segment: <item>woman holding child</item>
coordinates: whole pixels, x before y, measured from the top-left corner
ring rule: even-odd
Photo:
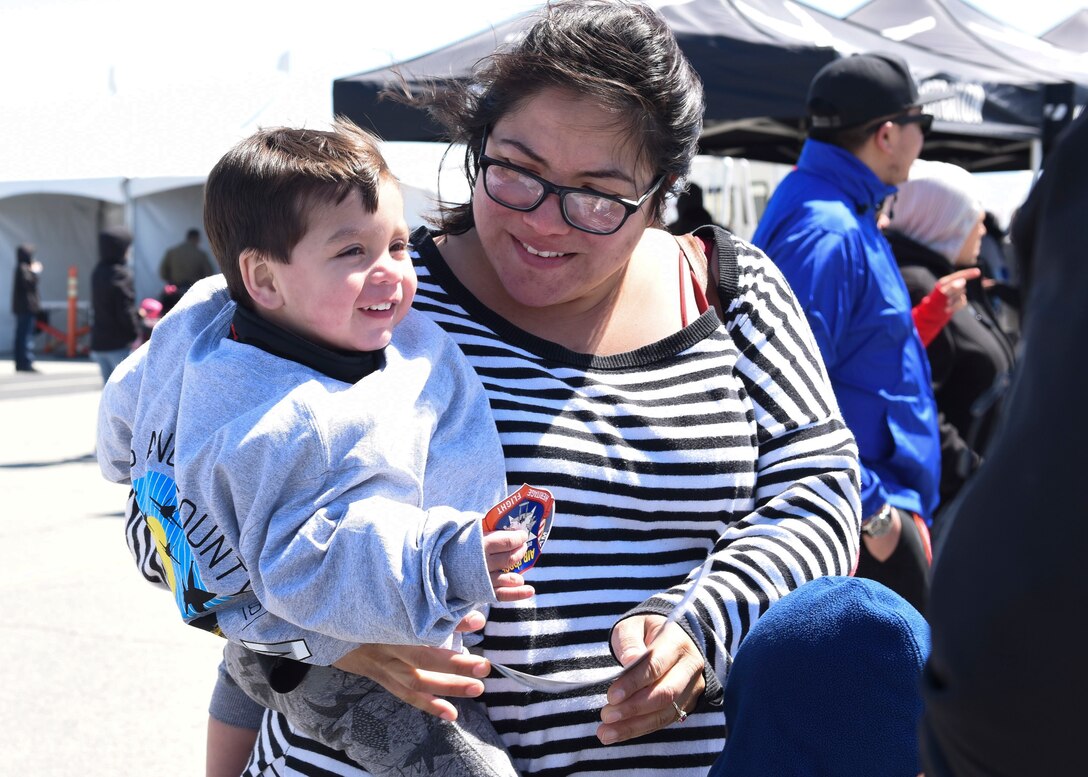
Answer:
[[[440,649],[369,645],[347,655],[337,665],[370,677],[404,700],[434,714],[448,708],[439,697],[479,695],[522,775],[614,772],[704,776],[724,746],[722,686],[741,638],[770,604],[812,577],[849,574],[856,563],[860,522],[855,443],[842,421],[803,314],[774,265],[758,250],[737,240],[735,263],[726,258],[732,238],[719,231],[705,246],[713,274],[724,267],[723,284],[703,288],[705,278],[661,225],[666,195],[686,176],[701,131],[702,85],[661,18],[644,6],[617,2],[558,2],[547,7],[525,38],[483,62],[470,82],[431,98],[430,110],[467,149],[466,168],[474,187],[471,202],[441,211],[437,230],[413,234],[418,285],[415,305],[458,342],[486,389],[505,454],[508,484],[530,483],[550,489],[558,504],[550,538],[539,562],[526,576],[537,592],[531,601],[493,606],[482,630],[481,655],[454,655]],[[270,774],[290,757],[290,773],[365,774],[297,734],[270,712],[247,775]],[[649,659],[613,682],[557,694],[527,689],[512,679],[486,675],[489,659],[533,675],[556,678],[630,664],[649,649]],[[714,561],[690,611],[677,622],[662,626],[709,553]]]

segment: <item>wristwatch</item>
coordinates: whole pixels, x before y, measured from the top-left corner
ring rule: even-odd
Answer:
[[[891,530],[894,513],[891,505],[886,503],[879,511],[865,519],[862,523],[861,530],[864,534],[874,538],[883,536]]]

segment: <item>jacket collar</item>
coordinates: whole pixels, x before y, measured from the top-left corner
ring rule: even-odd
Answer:
[[[869,213],[875,220],[876,212],[887,197],[895,193],[898,188],[884,183],[855,155],[837,146],[810,138],[805,141],[797,165],[798,169],[824,180],[842,191],[849,203],[853,205],[856,214],[860,216]]]
[[[253,346],[279,357],[301,364],[329,377],[348,383],[355,383],[384,366],[384,350],[372,351],[345,351],[330,349],[315,344],[259,316],[255,313],[239,305],[234,313],[227,337],[241,343]]]

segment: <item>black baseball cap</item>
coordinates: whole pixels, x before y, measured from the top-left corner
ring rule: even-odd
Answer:
[[[899,114],[911,108],[946,97],[948,95],[937,95],[921,99],[906,62],[899,56],[888,53],[863,53],[841,58],[826,65],[817,72],[810,85],[807,100],[807,127],[810,135],[818,135],[861,126],[879,118]]]

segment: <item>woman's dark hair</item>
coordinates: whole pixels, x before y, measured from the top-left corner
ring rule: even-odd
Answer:
[[[433,84],[416,97],[401,98],[426,109],[447,132],[451,142],[466,144],[465,172],[473,186],[479,169],[480,144],[487,129],[542,91],[557,88],[593,101],[615,116],[616,126],[629,132],[639,145],[639,158],[650,162],[656,175],[666,175],[667,186],[661,187],[652,199],[654,221],[661,224],[666,196],[673,183],[687,175],[698,144],[704,109],[702,84],[663,19],[647,6],[623,0],[562,0],[546,5],[525,36],[478,62],[470,79],[450,84]],[[435,224],[446,232],[461,233],[473,227],[471,203],[441,206]]]

